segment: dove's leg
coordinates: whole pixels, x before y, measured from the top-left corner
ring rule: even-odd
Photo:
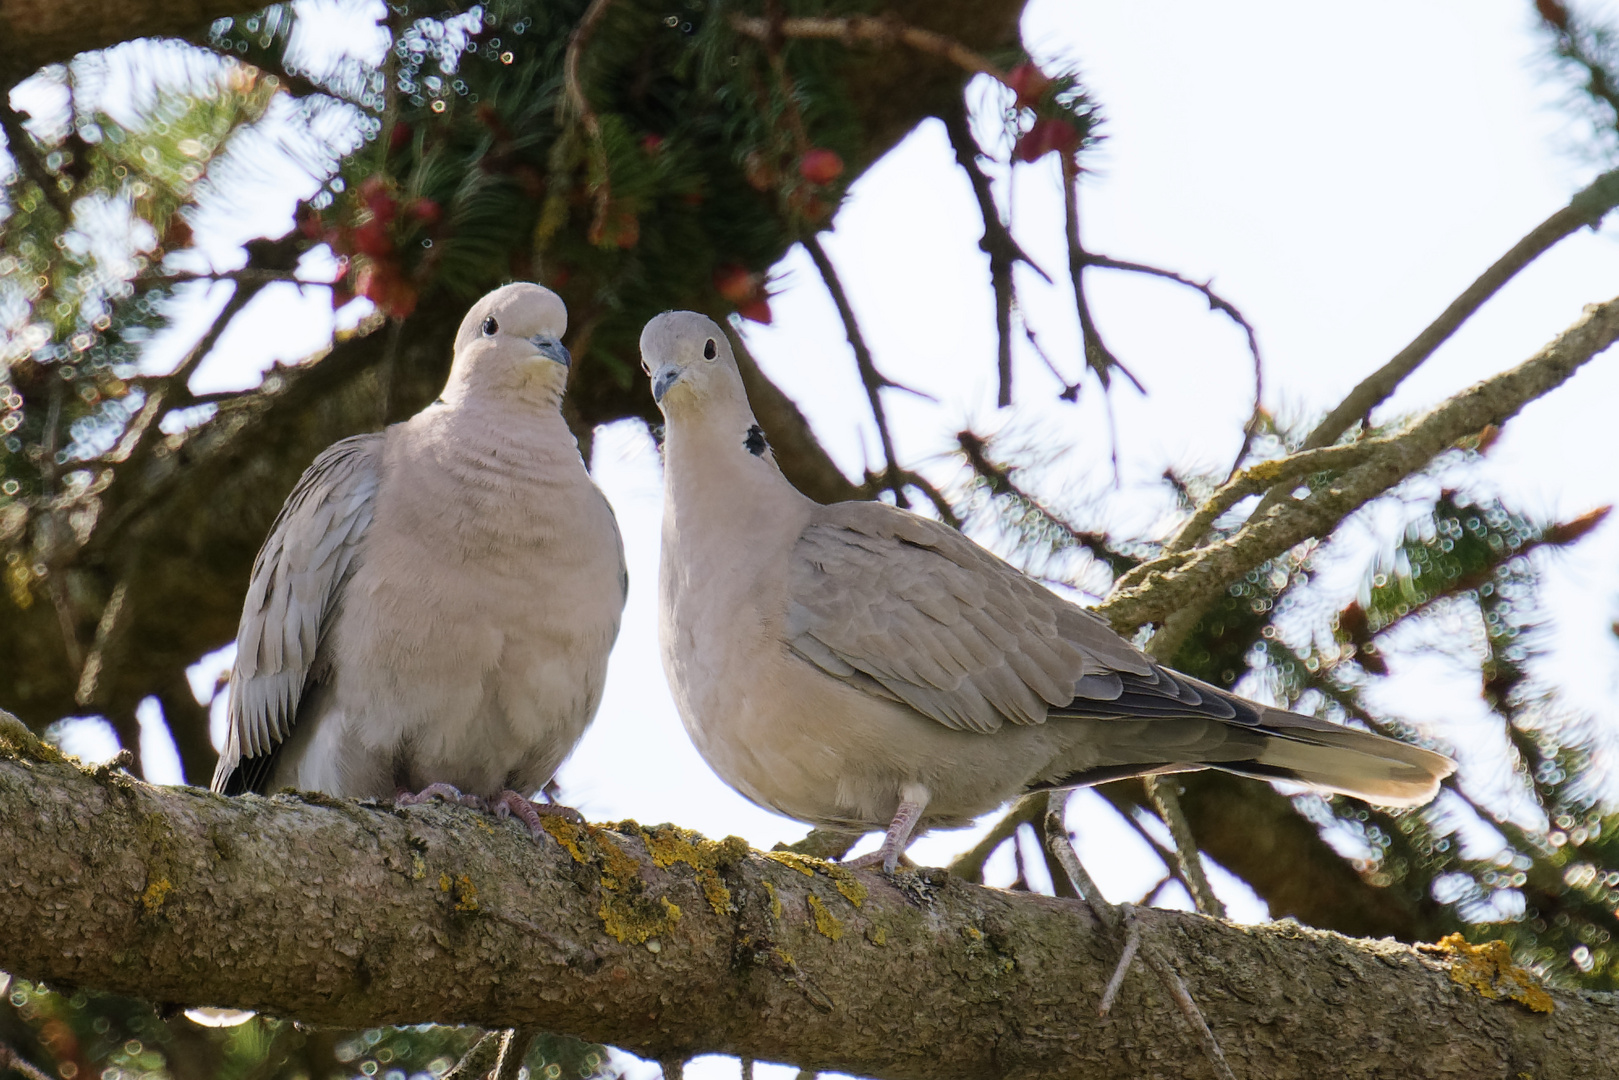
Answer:
[[[886,873],[893,874],[931,797],[927,787],[916,784],[907,784],[901,790],[901,802],[888,829],[883,843],[877,851],[850,861],[848,866],[862,868],[880,864]]]
[[[573,808],[551,803],[536,804],[514,790],[506,789],[487,800],[487,807],[500,819],[515,815],[526,824],[535,838],[539,838],[544,832],[541,820],[541,816],[557,816],[574,823],[580,823],[585,819]]]
[[[409,806],[428,802],[436,798],[452,804],[469,806],[481,809],[488,809],[485,800],[478,796],[464,794],[451,784],[439,782],[430,785],[415,793],[403,788],[397,792],[395,806]]]

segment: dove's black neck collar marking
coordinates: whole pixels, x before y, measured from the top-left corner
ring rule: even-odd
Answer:
[[[769,448],[764,432],[758,424],[754,424],[749,428],[743,443],[744,448],[750,453],[757,457],[762,457]]]

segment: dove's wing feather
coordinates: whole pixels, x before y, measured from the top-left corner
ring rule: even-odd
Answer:
[[[789,571],[787,635],[791,649],[830,675],[901,702],[952,728],[991,733],[1004,723],[1041,724],[1051,710],[1097,697],[1113,710],[1161,709],[1178,714],[1204,703],[1201,696],[1113,633],[1101,620],[1055,595],[951,528],[880,503],[853,502],[824,507],[794,545]],[[1222,701],[1206,705],[1224,719],[1235,713]]]
[[[230,681],[226,744],[213,780],[212,789],[227,794],[261,790],[269,776],[276,748],[289,737],[307,688],[321,677],[317,662],[323,637],[342,598],[343,588],[357,565],[361,540],[372,519],[379,479],[379,464],[385,435],[365,434],[338,441],[321,454],[303,475],[280,512],[254,566],[238,632],[238,651]]]

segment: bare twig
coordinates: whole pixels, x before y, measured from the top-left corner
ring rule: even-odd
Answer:
[[[988,458],[988,445],[984,438],[967,429],[957,433],[957,442],[971,471],[988,484],[993,494],[1014,497],[1057,528],[1075,545],[1083,548],[1117,575],[1121,566],[1129,564],[1129,559],[1110,549],[1105,534],[1086,532],[1075,527],[1033,495],[1018,486],[1015,475],[1016,466],[1002,466]]]
[[[9,1070],[18,1073],[27,1080],[55,1080],[51,1076],[30,1062],[8,1044],[0,1042],[0,1075]]]
[[[499,1055],[492,1076],[493,1080],[517,1080],[532,1042],[542,1029],[528,1026],[502,1031]]]
[[[1126,633],[1145,623],[1163,621],[1168,614],[1205,604],[1236,577],[1306,539],[1330,532],[1342,519],[1421,468],[1460,439],[1490,424],[1501,424],[1528,403],[1560,385],[1589,360],[1619,339],[1619,299],[1588,307],[1583,317],[1525,363],[1484,381],[1446,401],[1391,435],[1367,441],[1372,447],[1365,460],[1345,472],[1335,483],[1253,518],[1235,535],[1195,550],[1163,555],[1121,576],[1109,598],[1095,610]]]
[[[5,93],[0,93],[0,130],[4,131],[11,156],[21,174],[38,187],[44,197],[61,216],[64,227],[72,221],[72,200],[58,185],[57,179],[49,173],[19,114],[11,107]]]
[[[984,839],[966,850],[952,860],[947,870],[964,881],[984,881],[984,865],[1002,844],[1008,841],[1022,824],[1030,824],[1046,812],[1046,796],[1037,794],[1027,795],[1012,803],[1012,808],[984,835]]]
[[[598,232],[604,227],[611,196],[607,154],[599,118],[592,108],[585,92],[580,73],[580,63],[583,50],[608,10],[613,0],[593,0],[569,38],[564,58],[564,95],[560,104],[572,109],[587,134],[595,173],[590,184],[594,198],[595,218],[593,229]]]
[[[1252,325],[1235,306],[1216,293],[1209,282],[1199,282],[1172,271],[1150,265],[1115,259],[1082,251],[1088,265],[1163,278],[1196,290],[1203,294],[1211,309],[1223,313],[1244,331],[1253,363],[1254,373],[1254,404],[1250,419],[1244,429],[1244,440],[1228,475],[1234,475],[1247,455],[1262,416],[1263,365],[1256,332]]]
[[[487,1031],[472,1045],[458,1062],[445,1074],[442,1080],[483,1080],[498,1065],[502,1051],[512,1035],[512,1029]]]
[[[1106,900],[1077,857],[1066,824],[1066,807],[1072,792],[1066,789],[1047,793],[1043,831],[1051,840],[1047,848],[1053,855],[1068,877],[1075,890],[1109,931],[1116,936],[1121,928],[1121,917],[1118,910]]]
[[[884,485],[903,504],[909,504],[904,492],[905,482],[901,475],[881,398],[881,391],[886,388],[902,388],[879,373],[835,269],[815,234],[811,233],[803,238],[802,243],[811,256],[843,320],[847,338],[855,355],[858,369],[878,431],[880,442],[885,458]]]
[[[193,273],[185,272],[169,274],[158,273],[144,274],[135,278],[133,283],[142,287],[169,286],[197,282],[215,282],[226,281],[262,285],[278,282],[288,282],[300,285],[327,285],[331,283],[301,279],[291,271],[247,266],[239,269],[204,273]]]
[[[1066,826],[1064,814],[1069,792],[1050,792],[1044,830],[1052,840],[1048,848],[1068,875],[1075,888],[1115,939],[1120,940],[1123,954],[1113,978],[1121,982],[1132,928],[1138,916],[1130,907],[1116,908],[1106,902],[1075,854]],[[1235,1080],[1224,1054],[1178,972],[1149,942],[1141,942],[1136,934],[1140,954],[1174,999],[1218,1076],[1223,1080]],[[1112,1003],[1104,990],[1104,1000],[1109,1011]]]
[[[930,481],[912,470],[900,469],[897,474],[907,487],[914,487],[927,498],[943,522],[953,528],[959,529],[962,523],[954,508],[946,496]],[[880,478],[868,478],[868,484],[872,481]]]
[[[1069,255],[1069,267],[1083,343],[1084,360],[1096,373],[1103,387],[1110,387],[1112,369],[1116,368],[1134,385],[1138,392],[1145,394],[1145,389],[1138,379],[1107,349],[1093,320],[1084,289],[1083,274],[1091,259],[1080,240],[1077,196],[1079,167],[1074,155],[1062,155],[1062,175],[1064,190],[1065,226]]]
[[[970,130],[964,101],[958,98],[941,114],[958,163],[969,177],[985,228],[978,246],[989,256],[992,286],[995,297],[998,347],[997,368],[999,379],[998,406],[1010,406],[1012,381],[1011,327],[1012,312],[1015,302],[1014,264],[1022,260],[1049,283],[1052,279],[1023,250],[1000,217],[989,179],[978,164],[980,149]]]
[[[947,868],[952,875],[973,882],[982,882],[983,867],[993,852],[1014,835],[1020,825],[1033,823],[1045,813],[1046,797],[1040,793],[1022,796],[976,845],[956,857]]]
[[[1551,215],[1521,239],[1454,300],[1435,321],[1377,371],[1357,385],[1311,432],[1302,446],[1305,450],[1330,445],[1393,393],[1403,380],[1449,338],[1468,318],[1515,275],[1562,240],[1584,226],[1596,226],[1619,202],[1619,168],[1603,174],[1571,199],[1568,205]]]
[[[1143,778],[1149,800],[1169,828],[1175,843],[1175,859],[1180,879],[1187,886],[1199,913],[1221,919],[1226,917],[1224,905],[1214,893],[1205,874],[1198,848],[1173,786],[1174,780],[1161,776],[1148,776]]]
[[[175,388],[182,401],[190,397],[186,386],[190,378],[218,342],[234,317],[252,301],[268,282],[248,280],[240,283],[214,320],[208,330],[188,352],[177,367],[168,377],[171,386]]]
[[[1135,918],[1130,905],[1122,905],[1128,930],[1124,947],[1115,970],[1105,987],[1098,1010],[1098,1015],[1103,1018],[1107,1017],[1125,976],[1133,962],[1141,943],[1141,933],[1139,920]]]
[[[775,35],[787,38],[838,40],[849,46],[862,43],[883,46],[898,42],[919,51],[945,59],[967,72],[987,74],[1005,84],[1007,80],[1006,73],[979,54],[947,36],[906,24],[893,17],[852,16],[844,18],[826,17],[787,18],[773,21],[767,18],[736,15],[730,21],[732,28],[741,35],[765,42]]]

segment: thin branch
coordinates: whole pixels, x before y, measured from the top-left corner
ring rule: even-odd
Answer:
[[[970,130],[964,99],[957,98],[941,115],[959,165],[967,174],[978,203],[985,230],[978,245],[989,256],[992,286],[995,297],[998,351],[997,368],[999,380],[998,405],[1003,408],[1011,404],[1012,371],[1011,330],[1012,311],[1016,303],[1013,267],[1019,260],[1029,265],[1049,283],[1053,280],[1023,250],[1000,217],[989,179],[977,163],[981,150]]]
[[[1222,919],[1226,917],[1225,907],[1213,891],[1203,868],[1198,848],[1173,786],[1173,779],[1162,776],[1148,776],[1143,778],[1148,797],[1160,817],[1169,828],[1175,843],[1174,855],[1180,878],[1187,887],[1199,912],[1210,917]]]
[[[1074,886],[1122,947],[1121,963],[1115,970],[1115,977],[1122,981],[1122,957],[1129,952],[1129,931],[1138,917],[1133,908],[1116,908],[1107,903],[1077,858],[1067,831],[1064,814],[1069,792],[1050,793],[1044,831],[1053,839],[1048,849],[1055,855]],[[1140,953],[1176,1002],[1207,1058],[1221,1080],[1235,1080],[1221,1048],[1178,972],[1150,943],[1146,943]]]
[[[27,132],[20,115],[11,107],[6,92],[0,89],[0,130],[4,131],[11,157],[20,173],[39,188],[43,196],[60,215],[64,228],[71,223],[73,215],[72,201],[46,167],[31,136]]]
[[[867,44],[882,46],[900,43],[917,50],[946,60],[972,74],[986,74],[1006,85],[1007,73],[981,55],[945,35],[906,24],[891,16],[807,17],[772,20],[765,18],[734,15],[729,22],[738,34],[767,42],[774,36],[797,39],[839,40],[846,45]]]
[[[55,1078],[35,1066],[8,1044],[0,1041],[0,1074],[10,1071],[15,1071],[27,1080],[55,1080]]]
[[[1106,1018],[1110,1013],[1114,1000],[1139,949],[1141,941],[1141,931],[1140,924],[1126,904],[1125,909],[1128,930],[1124,948],[1114,972],[1105,987],[1098,1010],[1099,1017]]]
[[[995,850],[1013,836],[1022,824],[1032,824],[1045,813],[1046,798],[1042,792],[1022,796],[978,843],[955,858],[946,868],[952,875],[968,881],[981,883],[984,865]]]
[[[1208,302],[1210,309],[1221,312],[1238,325],[1245,333],[1254,368],[1254,404],[1250,418],[1244,429],[1244,440],[1228,475],[1234,475],[1249,452],[1262,415],[1263,379],[1263,364],[1255,329],[1236,307],[1215,292],[1209,282],[1198,282],[1176,272],[1149,265],[1110,258],[1083,251],[1088,265],[1164,278],[1200,292]]]
[[[277,282],[288,282],[300,285],[315,285],[330,286],[332,282],[314,281],[301,278],[289,271],[266,269],[249,266],[240,269],[202,273],[181,272],[169,274],[155,273],[139,275],[131,282],[138,286],[169,286],[197,282],[218,282],[225,281],[262,285]]]
[[[1065,232],[1068,246],[1070,275],[1082,337],[1085,362],[1097,373],[1104,390],[1110,386],[1112,369],[1116,368],[1144,395],[1146,390],[1137,378],[1106,347],[1094,322],[1084,289],[1083,273],[1092,258],[1081,245],[1077,199],[1079,166],[1073,155],[1062,155],[1062,177],[1064,190]]]
[[[592,230],[598,232],[604,227],[611,198],[611,189],[608,171],[608,158],[599,117],[592,108],[585,92],[579,69],[583,51],[611,5],[612,0],[593,0],[569,38],[564,58],[564,96],[561,103],[572,109],[587,135],[596,173],[592,180],[595,214]]]
[[[1530,359],[1447,400],[1392,435],[1366,441],[1372,447],[1365,460],[1322,489],[1253,517],[1234,535],[1201,548],[1161,556],[1121,576],[1109,598],[1095,610],[1124,633],[1148,622],[1162,622],[1168,614],[1205,604],[1243,573],[1308,538],[1325,535],[1348,515],[1411,475],[1458,441],[1492,423],[1500,425],[1528,403],[1562,384],[1589,360],[1619,339],[1619,299],[1587,307],[1585,315]]]
[[[815,233],[809,233],[801,241],[811,256],[843,320],[847,338],[855,355],[858,370],[878,431],[880,442],[885,458],[884,489],[891,490],[902,504],[909,504],[904,492],[905,481],[901,475],[880,392],[887,387],[899,387],[878,372],[849,301],[834,267]]]
[[[1117,937],[1121,927],[1121,916],[1118,910],[1107,901],[1079,860],[1066,825],[1066,807],[1072,792],[1066,789],[1047,793],[1043,832],[1052,839],[1048,847],[1068,877],[1072,886],[1106,928]]]
[[[1334,442],[1393,393],[1402,381],[1446,341],[1461,325],[1515,275],[1556,244],[1583,227],[1597,225],[1619,202],[1619,168],[1603,174],[1572,198],[1568,205],[1551,215],[1521,239],[1454,300],[1429,326],[1377,371],[1357,385],[1308,435],[1302,449],[1314,449]]]

